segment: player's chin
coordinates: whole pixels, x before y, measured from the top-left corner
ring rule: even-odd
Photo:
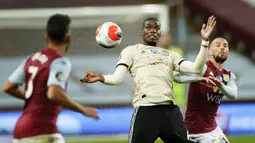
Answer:
[[[226,56],[222,57],[218,56],[220,57],[216,57],[215,60],[217,63],[224,63],[227,59],[227,57]]]
[[[158,39],[152,38],[150,40],[149,38],[146,42],[150,45],[156,45],[158,41]]]

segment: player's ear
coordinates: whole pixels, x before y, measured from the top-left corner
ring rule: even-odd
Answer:
[[[208,48],[208,55],[211,56],[212,56],[212,50],[209,46]]]
[[[65,42],[66,44],[70,44],[71,42],[71,36],[69,34],[66,38]]]
[[[140,31],[140,36],[143,36],[143,30]]]
[[[45,34],[44,39],[48,44],[49,42],[49,38],[47,34]]]

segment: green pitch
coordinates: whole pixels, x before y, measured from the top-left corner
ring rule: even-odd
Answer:
[[[66,137],[66,139],[67,143],[127,143],[127,140],[120,137],[113,137],[115,136],[109,137],[88,137],[84,136],[82,137]],[[255,143],[255,136],[228,136],[230,143]],[[163,143],[162,141],[158,140],[154,143]]]

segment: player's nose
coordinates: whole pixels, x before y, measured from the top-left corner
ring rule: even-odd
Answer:
[[[150,33],[154,33],[153,34],[157,32],[158,31],[154,28],[153,27],[150,31]]]

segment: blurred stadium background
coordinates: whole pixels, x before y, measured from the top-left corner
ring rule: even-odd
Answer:
[[[200,28],[202,23],[211,15],[216,15],[218,23],[214,36],[222,36],[228,39],[231,47],[231,54],[225,65],[227,69],[231,69],[237,76],[237,83],[239,87],[239,98],[234,101],[224,99],[221,104],[217,118],[218,123],[228,136],[231,143],[255,143],[255,83],[254,77],[255,69],[254,65],[255,57],[255,48],[254,44],[255,36],[255,23],[254,19],[255,9],[255,0],[138,0],[46,0],[42,1],[24,0],[20,1],[10,0],[2,0],[0,4],[0,65],[1,69],[0,80],[0,87],[9,75],[26,55],[33,53],[46,46],[43,38],[44,36],[45,24],[48,16],[54,13],[64,13],[68,14],[72,17],[73,35],[73,41],[68,56],[71,60],[73,65],[72,75],[69,82],[68,92],[70,97],[85,104],[98,107],[101,119],[100,121],[95,121],[82,116],[80,114],[69,111],[63,111],[60,116],[58,122],[59,129],[65,136],[67,143],[122,143],[127,142],[127,134],[133,109],[131,104],[133,91],[130,76],[126,77],[124,84],[118,87],[105,86],[99,83],[91,85],[79,83],[79,79],[88,71],[97,71],[101,73],[109,73],[113,72],[120,52],[125,46],[138,43],[142,40],[139,35],[142,20],[150,16],[155,16],[162,22],[162,32],[170,32],[172,36],[172,44],[184,51],[186,59],[194,60],[199,49],[201,40],[200,35]],[[0,143],[6,143],[11,142],[10,140],[15,123],[22,110],[23,102],[8,96],[0,91]],[[96,44],[94,37],[96,29],[100,24],[107,21],[115,22],[122,28],[124,35],[124,40],[118,48],[107,50],[100,47]]]

